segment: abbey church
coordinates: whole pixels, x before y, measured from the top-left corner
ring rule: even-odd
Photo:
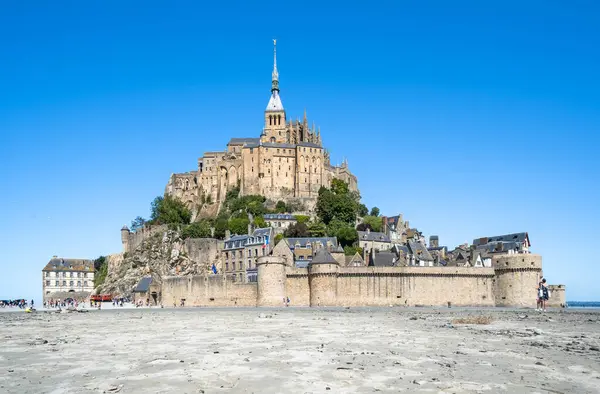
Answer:
[[[194,209],[208,202],[217,208],[225,198],[226,192],[233,187],[239,187],[241,195],[262,195],[273,201],[282,200],[286,202],[297,201],[310,210],[314,207],[321,186],[329,187],[333,178],[341,179],[348,183],[351,191],[358,191],[357,178],[349,171],[347,161],[338,166],[331,165],[328,151],[322,145],[321,133],[314,125],[310,127],[305,113],[302,121],[288,119],[280,96],[279,81],[276,58],[276,44],[274,40],[274,61],[272,75],[271,95],[264,113],[264,125],[258,137],[242,138],[231,138],[225,151],[216,151],[206,152],[198,160],[197,170],[184,173],[172,174],[166,187],[165,194],[177,197]]]

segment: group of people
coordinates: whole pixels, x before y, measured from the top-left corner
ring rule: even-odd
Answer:
[[[48,301],[44,301],[43,304],[44,308],[57,309],[72,307],[78,308],[79,304],[84,304],[84,301],[80,301],[76,299],[70,298],[64,300],[58,299],[51,299]]]
[[[29,303],[27,300],[23,299],[18,299],[20,300],[0,300],[0,308],[14,308],[25,309],[29,307],[33,308],[34,304],[34,302],[32,299]]]
[[[548,301],[550,297],[550,292],[546,284],[546,279],[542,278],[538,285],[536,299],[537,297],[537,303],[536,310],[542,312],[546,312],[546,306]]]
[[[124,298],[114,298],[112,301],[112,302],[113,307],[120,306],[118,307],[123,307],[125,302],[129,302],[129,300]]]

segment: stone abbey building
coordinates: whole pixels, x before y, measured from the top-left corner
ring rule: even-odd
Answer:
[[[280,98],[279,77],[276,61],[276,47],[275,45],[272,78],[271,95],[264,113],[264,125],[259,137],[245,138],[232,138],[224,151],[206,152],[198,160],[197,170],[184,173],[172,174],[166,187],[165,194],[177,197],[194,209],[208,202],[218,207],[224,199],[228,189],[239,186],[241,195],[262,195],[273,201],[299,201],[308,209],[312,209],[321,186],[329,186],[333,178],[341,179],[348,183],[351,191],[358,191],[357,178],[350,172],[346,160],[339,166],[331,165],[329,154],[322,144],[321,132],[314,125],[310,127],[305,113],[302,121],[289,119]]]

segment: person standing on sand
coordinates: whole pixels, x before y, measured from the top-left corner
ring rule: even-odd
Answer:
[[[542,283],[540,280],[536,289],[536,303],[537,301],[536,307],[536,311],[542,311],[542,302],[543,296]]]
[[[546,285],[546,278],[542,279],[541,287],[542,291],[542,308],[543,312],[546,312],[546,305],[549,298],[549,293],[548,288]]]

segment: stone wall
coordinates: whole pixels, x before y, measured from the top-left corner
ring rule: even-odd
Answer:
[[[236,283],[219,275],[172,277],[164,279],[162,289],[162,298],[165,306],[178,305],[182,298],[188,306],[282,306],[284,297],[290,297],[290,306],[447,306],[449,302],[453,306],[498,306],[535,307],[535,282],[541,273],[541,257],[537,255],[506,255],[494,257],[494,267],[486,268],[462,267],[340,267],[336,264],[315,264],[303,269],[290,267],[282,257],[267,256],[259,259],[258,283]],[[553,286],[552,305],[564,304],[564,287]]]
[[[43,301],[48,301],[52,299],[55,300],[64,300],[70,298],[74,299],[80,302],[87,302],[92,292],[51,292],[51,293],[43,295]]]
[[[286,276],[286,295],[290,300],[290,306],[310,306],[310,292],[308,278],[308,268],[288,268]]]
[[[161,296],[164,307],[179,306],[181,299],[185,299],[185,306],[256,306],[257,294],[257,283],[239,283],[233,282],[224,276],[220,275],[203,275],[180,277],[169,277],[163,278]]]
[[[146,225],[133,232],[126,231],[129,234],[122,234],[123,252],[131,253],[137,249],[144,241],[154,234],[163,232],[167,231],[168,227],[167,225]],[[120,230],[123,232],[124,230]]]
[[[565,285],[549,285],[548,288],[550,292],[550,297],[547,303],[547,307],[566,307],[566,289]]]
[[[496,276],[494,290],[494,294],[497,306],[528,307],[535,308],[536,304],[537,290],[538,284],[541,278],[542,264],[542,259],[540,255],[532,254],[505,254],[492,257],[492,265],[495,271]]]

